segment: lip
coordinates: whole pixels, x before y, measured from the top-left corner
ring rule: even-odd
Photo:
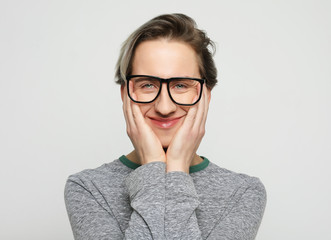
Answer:
[[[167,129],[172,127],[177,124],[177,122],[183,117],[171,118],[156,118],[150,117],[151,122],[155,125],[160,128]]]

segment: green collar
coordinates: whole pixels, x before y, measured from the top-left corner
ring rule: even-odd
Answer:
[[[203,160],[202,162],[196,165],[190,167],[189,169],[189,173],[192,173],[200,171],[206,168],[209,164],[209,160],[205,157],[201,156]],[[140,164],[135,163],[131,161],[124,155],[122,155],[119,159],[123,164],[132,169],[135,169],[141,166]]]

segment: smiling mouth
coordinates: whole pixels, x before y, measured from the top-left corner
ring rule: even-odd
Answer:
[[[180,117],[176,118],[169,119],[163,118],[158,119],[152,118],[150,118],[151,122],[158,127],[161,128],[165,129],[173,127],[182,117]]]

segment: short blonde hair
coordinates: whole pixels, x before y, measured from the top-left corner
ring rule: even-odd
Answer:
[[[132,62],[135,50],[140,43],[144,41],[153,40],[161,38],[165,38],[171,40],[176,40],[184,42],[190,45],[196,51],[199,61],[199,69],[201,77],[206,80],[206,85],[210,90],[217,84],[217,70],[213,59],[213,55],[216,49],[213,41],[208,38],[205,32],[197,28],[195,21],[191,18],[183,14],[164,14],[166,15],[161,15],[152,19],[133,32],[123,44],[121,49],[120,54],[116,67],[116,84],[124,85],[126,81],[126,76],[130,75],[132,70]]]

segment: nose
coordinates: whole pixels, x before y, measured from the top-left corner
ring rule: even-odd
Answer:
[[[155,99],[154,107],[156,112],[163,116],[171,115],[171,113],[175,112],[177,108],[177,105],[171,100],[167,90],[167,85],[166,83],[162,83],[162,88],[160,94],[156,100]]]

